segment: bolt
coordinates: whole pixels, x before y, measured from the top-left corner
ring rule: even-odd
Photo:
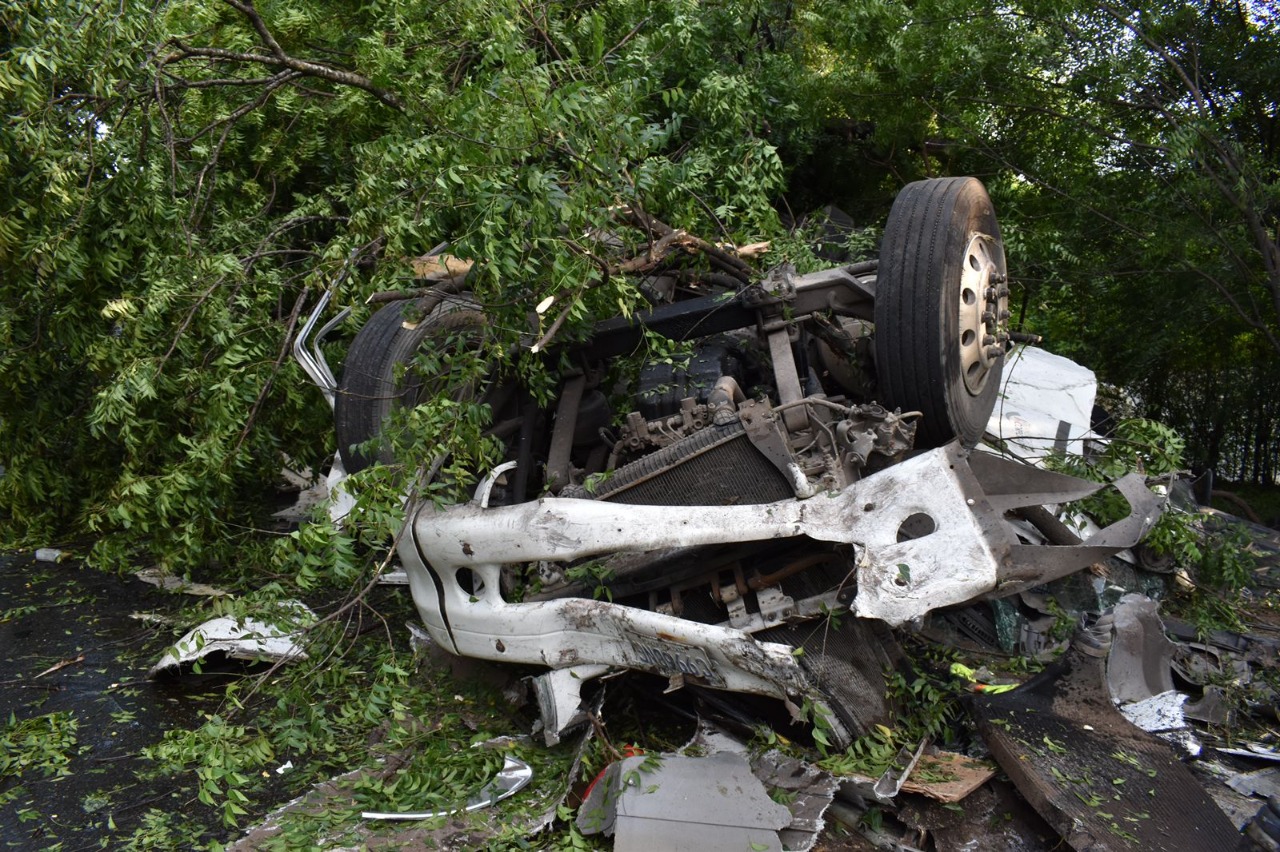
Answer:
[[[997,346],[989,347],[986,352],[988,358],[993,360],[999,358],[1003,351],[1001,347]]]
[[[1001,310],[998,315],[998,319],[1003,322],[1008,320],[1011,318],[1011,314],[1009,310]]]
[[[983,346],[990,346],[996,343],[995,337],[991,335],[986,335],[983,339]]]
[[[990,311],[984,311],[981,316],[981,319],[984,324],[992,323],[995,319],[995,314]]]
[[[1001,287],[997,292],[997,296],[1003,298],[1009,296],[1011,291],[1008,287]]]

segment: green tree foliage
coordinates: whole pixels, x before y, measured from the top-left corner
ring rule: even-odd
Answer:
[[[1274,399],[1280,386],[1280,244],[1277,239],[1280,120],[1273,81],[1280,70],[1280,20],[1265,5],[1204,0],[1115,4],[1051,0],[997,7],[944,0],[895,9],[872,28],[843,27],[848,37],[884,43],[869,71],[895,112],[889,121],[876,120],[869,143],[903,175],[964,171],[983,175],[992,187],[1021,289],[1015,317],[1049,337],[1051,347],[1096,368],[1103,378],[1136,394],[1147,415],[1170,422],[1189,436],[1191,459],[1256,481],[1274,481],[1279,456]],[[857,52],[873,56],[871,42]]]
[[[784,186],[777,145],[804,129],[793,95],[801,68],[788,52],[768,49],[762,32],[771,4],[457,2],[452,4],[223,1],[158,4],[5,3],[2,20],[9,47],[0,71],[8,123],[0,147],[6,182],[1,225],[0,440],[8,473],[0,482],[0,503],[13,540],[34,540],[69,527],[108,533],[99,555],[122,556],[110,544],[146,538],[158,553],[217,557],[252,520],[251,494],[273,480],[285,457],[315,466],[332,446],[323,403],[288,358],[288,343],[320,291],[333,287],[340,302],[360,304],[368,292],[410,285],[412,259],[446,238],[458,255],[483,259],[473,288],[509,341],[524,329],[526,312],[550,294],[576,320],[631,305],[634,295],[620,277],[604,282],[580,235],[608,225],[611,207],[637,204],[678,225],[723,239],[755,239],[779,230],[771,202]]]
[[[529,309],[552,295],[566,335],[591,315],[631,309],[637,298],[625,279],[602,275],[586,235],[611,227],[619,206],[638,206],[706,238],[744,242],[773,236],[809,206],[834,200],[874,225],[902,182],[926,175],[976,173],[992,187],[1018,277],[1021,320],[1114,383],[1132,387],[1148,410],[1185,430],[1194,459],[1230,462],[1253,479],[1275,475],[1275,430],[1280,297],[1276,241],[1276,75],[1280,65],[1280,21],[1261,3],[1131,1],[1129,5],[1033,0],[993,7],[973,0],[734,2],[460,0],[446,4],[376,0],[169,0],[152,5],[61,0],[0,0],[0,96],[6,109],[0,152],[0,416],[0,514],[9,544],[88,530],[105,535],[98,556],[123,559],[125,543],[147,540],[157,553],[216,559],[235,547],[284,461],[317,467],[333,448],[325,407],[288,356],[288,343],[320,293],[333,288],[339,303],[360,305],[371,292],[411,285],[411,260],[445,239],[457,255],[479,259],[473,288],[493,321],[495,353],[524,333]]]

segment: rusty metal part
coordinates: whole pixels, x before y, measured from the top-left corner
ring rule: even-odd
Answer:
[[[567,381],[559,399],[548,459],[546,480],[548,489],[554,493],[558,491],[570,482],[570,459],[579,408],[586,385],[586,375],[577,375]]]

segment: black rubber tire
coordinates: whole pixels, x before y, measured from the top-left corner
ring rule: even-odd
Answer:
[[[894,201],[885,230],[879,258],[874,309],[876,371],[881,405],[922,413],[916,438],[917,448],[935,448],[957,438],[967,447],[980,442],[999,392],[1003,355],[995,359],[976,394],[966,385],[960,350],[960,316],[961,280],[968,244],[975,233],[990,235],[993,259],[1002,276],[1006,270],[999,227],[990,198],[979,180],[968,177],[923,180],[906,185]]]
[[[425,389],[440,384],[399,368],[411,361],[424,343],[452,332],[474,331],[479,339],[487,323],[484,314],[464,295],[447,298],[425,317],[421,317],[419,303],[415,301],[394,302],[378,310],[360,330],[349,348],[335,400],[334,418],[339,450],[347,473],[354,473],[378,461],[388,463],[393,460],[390,448],[384,446],[372,457],[355,448],[378,435],[386,418],[396,406],[414,406],[422,397]]]

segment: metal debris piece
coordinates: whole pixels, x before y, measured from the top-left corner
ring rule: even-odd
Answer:
[[[840,822],[850,833],[858,835],[862,840],[855,845],[850,844],[849,848],[859,850],[875,849],[884,852],[924,852],[918,847],[904,842],[904,838],[910,834],[919,834],[904,827],[895,819],[892,812],[881,812],[875,821],[875,828],[866,817],[867,811],[865,807],[838,798],[830,807],[829,812],[833,818]]]
[[[166,651],[162,658],[148,671],[148,677],[154,678],[163,673],[176,671],[185,666],[219,651],[230,658],[251,661],[275,661],[306,658],[306,653],[297,642],[299,626],[315,621],[314,613],[299,601],[281,602],[279,623],[266,622],[252,617],[241,618],[221,617],[209,620],[190,631]]]
[[[1252,679],[1252,673],[1248,662],[1239,658],[1226,649],[1198,642],[1183,642],[1178,645],[1172,659],[1173,670],[1187,682],[1200,686],[1230,682],[1234,685],[1248,685]]]
[[[969,699],[980,732],[997,761],[1031,805],[1077,850],[1153,852],[1200,852],[1207,849],[1232,849],[1236,840],[1235,828],[1166,744],[1132,726],[1113,706],[1105,681],[1106,644],[1096,636],[1080,633],[1065,656],[1013,692]]]
[[[1233,711],[1221,688],[1217,686],[1206,686],[1200,698],[1194,701],[1188,700],[1183,706],[1183,713],[1187,718],[1213,725],[1227,724],[1233,716]]]
[[[1251,795],[1266,798],[1273,796],[1280,796],[1280,768],[1273,767],[1235,775],[1226,781],[1227,785],[1233,789],[1245,795]]]
[[[1113,701],[1123,704],[1141,701],[1174,690],[1171,674],[1174,646],[1164,634],[1162,623],[1157,613],[1157,602],[1143,595],[1128,594],[1111,610],[1109,619],[1112,629],[1111,648],[1106,660],[1107,682]]]
[[[1244,829],[1245,836],[1254,844],[1256,849],[1266,852],[1280,852],[1280,797],[1273,796],[1260,808]]]
[[[611,764],[580,808],[576,825],[585,834],[613,834],[615,852],[661,849],[671,852],[704,852],[709,849],[782,850],[778,832],[792,822],[791,811],[770,799],[762,783],[754,776],[744,756],[723,752],[704,757],[689,757],[677,755],[629,757]]]
[[[202,583],[194,583],[168,573],[160,568],[146,568],[135,572],[134,576],[140,580],[168,591],[175,591],[190,595],[214,597],[229,596],[230,592]]]
[[[1217,752],[1259,760],[1275,762],[1280,762],[1280,752],[1259,743],[1245,743],[1245,748],[1217,748]]]
[[[920,742],[919,746],[913,751],[908,747],[901,748],[890,765],[881,776],[874,786],[873,791],[877,799],[881,801],[889,801],[898,795],[909,775],[913,771],[921,757],[928,742],[927,738]]]
[[[806,852],[814,847],[825,826],[823,816],[831,804],[839,782],[834,776],[812,764],[776,751],[770,751],[752,760],[753,773],[770,790],[781,791],[791,815],[791,822],[779,832],[780,841],[787,852]]]
[[[1043,459],[1055,453],[1084,454],[1083,441],[1091,436],[1091,416],[1097,389],[1094,372],[1065,358],[1031,346],[1016,349],[1008,356],[1000,397],[986,429],[1013,452],[1029,460]]]
[[[424,812],[396,813],[374,812],[362,812],[362,818],[372,820],[391,820],[408,821],[429,819],[461,812],[470,812],[491,806],[513,795],[527,785],[531,780],[533,775],[532,768],[526,763],[510,755],[506,755],[503,766],[491,781],[470,797],[463,808]]]
[[[1202,752],[1202,745],[1186,723],[1183,707],[1188,696],[1173,689],[1147,699],[1119,706],[1120,713],[1130,722],[1142,730],[1154,734],[1169,743],[1183,756],[1196,757]]]

